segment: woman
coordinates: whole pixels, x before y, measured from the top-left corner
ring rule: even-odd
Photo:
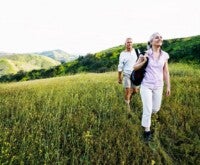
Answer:
[[[134,70],[138,70],[139,69],[143,66],[147,59],[145,58],[149,58],[149,61],[146,70],[145,76],[141,84],[140,94],[141,96],[143,107],[142,121],[142,125],[144,128],[144,137],[147,142],[151,139],[151,133],[150,129],[151,123],[151,117],[152,113],[157,113],[159,110],[161,105],[163,89],[164,84],[163,79],[165,80],[167,88],[166,93],[167,96],[171,95],[170,94],[170,79],[168,67],[168,61],[169,57],[168,53],[164,52],[161,48],[163,41],[162,37],[159,33],[155,33],[153,34],[152,34],[148,43],[149,43],[150,49],[148,49],[145,55],[146,56],[140,56],[139,60],[138,61],[134,66]]]

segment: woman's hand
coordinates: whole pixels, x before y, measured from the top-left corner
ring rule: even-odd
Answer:
[[[147,59],[147,57],[145,56],[143,56],[143,63],[146,63]]]
[[[170,96],[171,92],[170,88],[168,86],[166,90],[166,95],[167,97]]]
[[[144,64],[147,60],[147,55],[146,54],[144,55],[140,55],[138,61],[138,63],[144,62]]]
[[[144,65],[146,63],[148,56],[147,54],[143,55],[140,55],[140,63],[141,61]]]
[[[144,55],[140,55],[138,60],[134,66],[133,67],[134,70],[138,70],[139,69],[146,63],[147,59],[147,55],[146,54]]]

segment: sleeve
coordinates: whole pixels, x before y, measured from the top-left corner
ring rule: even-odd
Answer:
[[[119,57],[118,71],[120,72],[123,71],[124,64],[124,60],[122,52]]]
[[[166,53],[165,56],[166,61],[168,61],[169,57],[170,58],[168,53]]]

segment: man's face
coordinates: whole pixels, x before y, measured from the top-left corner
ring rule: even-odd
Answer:
[[[127,39],[125,45],[127,50],[131,50],[132,48],[132,39]]]

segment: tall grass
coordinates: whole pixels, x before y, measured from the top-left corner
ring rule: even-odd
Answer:
[[[84,74],[24,82],[4,84],[0,84],[0,163],[3,164],[200,164],[200,142],[199,138],[200,134],[200,88],[199,84],[200,80],[200,70],[196,67],[191,66],[184,64],[171,64],[170,66],[172,89],[172,95],[168,98],[164,97],[162,107],[158,115],[153,117],[154,140],[148,144],[144,142],[142,137],[143,131],[140,124],[142,111],[141,102],[139,94],[134,95],[131,103],[132,115],[129,115],[128,111],[123,99],[123,89],[121,85],[117,84],[117,73],[113,72],[100,74]]]

